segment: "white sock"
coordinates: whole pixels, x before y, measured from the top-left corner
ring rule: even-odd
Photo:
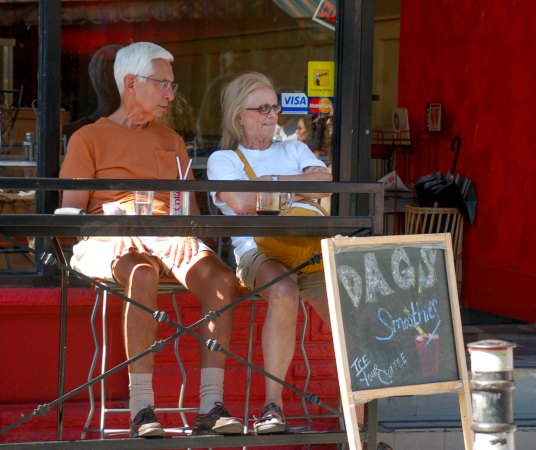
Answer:
[[[220,368],[210,367],[201,369],[200,384],[200,403],[199,414],[207,414],[214,406],[215,402],[223,402],[224,369]]]
[[[154,406],[154,394],[152,384],[152,373],[129,373],[129,389],[130,393],[129,400],[129,407],[132,420],[139,411],[149,406]]]

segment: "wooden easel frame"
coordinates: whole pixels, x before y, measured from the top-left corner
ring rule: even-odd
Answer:
[[[350,450],[362,450],[356,410],[356,406],[380,398],[408,395],[424,395],[454,392],[458,393],[459,406],[465,446],[465,450],[473,450],[473,433],[470,426],[471,414],[471,397],[467,371],[459,305],[451,237],[449,233],[439,234],[365,237],[356,238],[338,237],[321,240],[331,323],[343,411]],[[335,246],[339,247],[352,246],[356,247],[373,245],[378,246],[384,245],[423,244],[440,244],[444,253],[454,341],[458,369],[459,379],[453,381],[376,389],[352,391],[351,373],[346,352],[346,343],[335,260]],[[375,442],[372,446],[368,445],[369,449],[375,449]]]

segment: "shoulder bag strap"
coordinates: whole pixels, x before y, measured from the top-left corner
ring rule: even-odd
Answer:
[[[237,149],[234,150],[243,163],[244,165],[244,169],[250,180],[254,180],[258,179],[254,171],[245,156],[241,150],[237,148]]]

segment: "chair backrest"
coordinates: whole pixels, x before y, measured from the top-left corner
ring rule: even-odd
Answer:
[[[0,131],[3,139],[10,137],[19,113],[22,101],[23,89],[23,85],[18,89],[8,89],[0,90]]]
[[[451,233],[454,256],[456,258],[461,256],[462,250],[463,226],[463,217],[460,211],[456,208],[415,207],[408,204],[405,208],[405,234]]]
[[[461,294],[462,276],[462,258],[463,236],[463,214],[456,208],[418,207],[406,205],[405,210],[405,234],[418,234],[451,233],[453,253],[458,290]]]

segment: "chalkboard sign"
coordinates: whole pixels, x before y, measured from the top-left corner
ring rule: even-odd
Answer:
[[[415,395],[448,392],[461,392],[460,403],[462,419],[469,418],[470,402],[467,373],[460,318],[450,234],[386,236],[367,238],[339,238],[323,239],[322,245],[332,328],[342,397],[348,399],[348,406],[366,402],[373,399],[401,395]],[[351,423],[356,420],[349,409]]]

